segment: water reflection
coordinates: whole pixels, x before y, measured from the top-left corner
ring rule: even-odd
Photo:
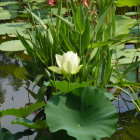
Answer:
[[[140,114],[138,114],[136,110],[132,110],[130,111],[129,111],[122,113],[119,114],[119,124],[117,132],[115,132],[115,134],[110,138],[105,138],[102,140],[140,140],[139,129],[140,131]]]
[[[14,62],[13,59],[11,59],[7,57],[5,57],[3,53],[0,52],[1,56],[0,54],[0,104],[4,103],[4,98],[6,93],[6,89],[2,88],[5,86],[9,84],[11,85],[11,89],[12,87],[14,91],[18,91],[20,88],[21,86],[22,88],[22,84],[14,84],[17,83],[22,83],[22,80],[20,80],[16,78],[15,79],[14,72],[20,65]],[[8,82],[5,82],[6,81]]]
[[[21,67],[22,65],[20,61],[15,61],[15,59],[10,58],[6,56],[5,55],[5,54],[0,52],[0,110],[4,110],[10,108],[18,108],[23,107],[30,102],[34,103],[34,99],[28,95],[28,94],[25,88],[27,85],[21,83],[26,83],[26,81],[21,79],[18,79],[15,75],[15,71],[16,69]],[[11,121],[15,119],[15,117],[13,116],[6,116],[1,118],[1,126],[5,128],[6,128],[13,133],[22,132],[26,132],[22,134],[27,135],[19,140],[24,140],[28,139],[28,135],[27,131],[23,131],[26,129],[24,126],[20,125],[11,125]],[[29,116],[28,119],[32,119],[34,116],[33,114]],[[33,136],[30,136],[30,139],[34,139],[35,135],[31,135]],[[20,73],[19,74],[20,76]]]
[[[5,99],[4,93],[5,95],[6,90],[2,89],[1,85],[0,87],[0,105],[4,103]]]

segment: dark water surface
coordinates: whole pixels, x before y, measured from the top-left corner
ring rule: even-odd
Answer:
[[[33,98],[29,95],[28,94],[25,88],[25,87],[30,86],[30,87],[33,85],[26,85],[26,81],[19,79],[15,77],[14,72],[17,68],[22,67],[22,65],[20,62],[14,61],[16,60],[5,56],[4,55],[4,54],[0,52],[0,110],[3,110],[11,108],[16,108],[25,107],[27,104],[35,102]],[[24,126],[20,125],[11,124],[11,121],[15,119],[17,117],[11,116],[3,116],[1,120],[1,127],[4,128],[5,128],[12,132],[13,134],[18,132],[21,131],[21,132],[25,130],[26,129]],[[33,140],[35,136],[36,135],[31,135],[33,136],[27,136],[20,139],[21,140]],[[34,113],[27,118],[31,119],[34,117]]]
[[[27,81],[16,78],[15,73],[14,73],[17,68],[22,67],[22,66],[21,62],[9,57],[5,56],[5,54],[0,52],[0,110],[11,108],[16,108],[25,107],[27,104],[35,102],[33,98],[29,95],[28,94],[25,88],[26,87],[30,87],[28,88],[32,89],[32,85],[31,84],[27,84],[26,85]],[[105,139],[106,140],[140,140],[140,117],[136,112],[132,103],[131,103],[129,98],[125,94],[121,93],[119,100],[114,101],[115,106],[119,113],[119,120],[118,131],[111,137],[113,138]],[[7,128],[9,130],[13,133],[16,133],[20,131],[23,131],[28,128],[23,127],[25,126],[11,124],[11,121],[15,119],[15,117],[11,116],[6,116],[1,119],[1,125],[3,128]],[[36,132],[34,134],[30,136],[26,136],[20,139],[21,140],[34,140],[36,136]],[[34,113],[28,117],[31,121],[34,116]]]

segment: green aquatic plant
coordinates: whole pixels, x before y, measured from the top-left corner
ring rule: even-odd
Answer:
[[[11,122],[14,124],[20,124],[33,129],[43,129],[47,128],[46,132],[48,132],[45,137],[54,139],[57,136],[56,131],[60,131],[64,130],[68,132],[65,133],[66,137],[81,140],[87,140],[98,139],[106,137],[110,137],[116,131],[118,118],[117,113],[112,101],[118,99],[114,96],[119,96],[122,90],[129,96],[137,110],[139,111],[139,98],[132,88],[139,86],[140,84],[128,80],[129,73],[139,66],[140,60],[132,61],[133,57],[128,61],[124,61],[123,56],[130,58],[129,57],[130,53],[125,52],[125,43],[136,40],[140,37],[130,32],[133,26],[137,25],[137,21],[125,16],[121,16],[115,15],[115,6],[117,3],[112,0],[96,0],[89,2],[87,7],[83,2],[70,0],[69,2],[64,3],[60,0],[59,3],[57,12],[53,12],[51,7],[51,14],[47,16],[47,22],[43,20],[32,11],[30,7],[26,8],[32,17],[34,27],[29,30],[27,37],[17,31],[17,36],[26,50],[24,52],[28,59],[22,59],[23,64],[27,71],[26,75],[33,83],[33,90],[36,86],[40,86],[37,93],[27,88],[28,93],[32,95],[34,99],[38,102],[26,108],[5,110],[0,112],[1,116],[12,115],[19,117]],[[38,110],[37,116],[39,115],[40,120],[35,119],[32,121],[25,118],[32,112]],[[136,95],[134,100],[130,93],[123,89],[127,87]],[[63,8],[65,8],[65,3],[68,8],[67,13],[63,14]],[[113,88],[116,87],[116,91],[112,93],[107,91]],[[64,137],[63,133],[58,133],[60,139]],[[125,23],[122,26],[121,23]]]
[[[104,94],[106,92],[99,88],[91,87],[86,87],[84,88],[79,88],[70,92],[65,95],[61,94],[53,96],[48,102],[45,109],[46,116],[49,128],[51,132],[55,132],[59,130],[66,130],[69,135],[74,137],[78,140],[89,140],[98,139],[104,137],[110,137],[112,134],[116,129],[117,117],[117,113],[115,110],[114,106]]]

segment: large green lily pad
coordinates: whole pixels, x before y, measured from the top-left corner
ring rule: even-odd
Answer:
[[[32,121],[28,119],[24,118],[17,118],[11,122],[13,123],[11,124],[19,124],[32,129],[43,129],[47,128],[47,124],[46,120],[38,120],[35,122]]]
[[[124,34],[128,34],[131,30],[132,27],[136,24],[137,24],[137,23],[136,19],[132,19],[129,17],[122,15],[118,15],[114,18],[116,18],[116,35]]]
[[[19,3],[16,1],[7,1],[3,2],[0,2],[0,6],[5,7],[6,7],[7,10],[15,10],[19,9]]]
[[[129,7],[136,6],[140,5],[140,0],[117,0],[116,5],[119,7],[128,6]]]
[[[13,41],[8,41],[1,44],[0,45],[0,50],[3,51],[22,51],[26,49],[24,47],[20,40],[11,40]]]
[[[139,48],[137,49],[132,49],[134,48],[127,49],[125,48],[125,44],[120,44],[122,45],[117,45],[116,47],[116,51],[113,47],[114,51],[114,53],[112,55],[112,64],[115,64],[117,61],[118,65],[128,64],[131,64],[135,59],[136,61],[136,56],[140,56],[140,49]],[[133,48],[133,45],[132,46]]]
[[[8,10],[0,10],[0,20],[12,19],[17,17],[18,15],[16,11]]]
[[[18,31],[18,33],[24,31],[28,28],[31,27],[31,24],[30,24],[26,22],[21,22],[15,23],[14,22],[10,23],[0,24],[0,33],[1,35],[8,34],[16,34]]]
[[[103,90],[100,90],[100,88],[92,87],[84,87],[86,88],[82,88],[76,89],[69,93],[65,95],[56,95],[51,98],[48,102],[46,106],[45,111],[49,128],[51,132],[55,132],[62,129],[67,131],[68,135],[75,137],[78,140],[91,140],[100,138],[105,137],[110,137],[115,131],[117,127],[117,114],[116,110],[114,106],[104,94]]]

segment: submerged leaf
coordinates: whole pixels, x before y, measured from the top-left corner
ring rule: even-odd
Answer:
[[[21,80],[26,79],[27,79],[25,75],[27,74],[26,69],[23,67],[19,67],[15,69],[14,74],[15,77]]]
[[[140,138],[139,132],[140,128],[140,122],[136,120],[133,121],[127,124],[124,128],[123,139],[128,140],[139,140]]]

